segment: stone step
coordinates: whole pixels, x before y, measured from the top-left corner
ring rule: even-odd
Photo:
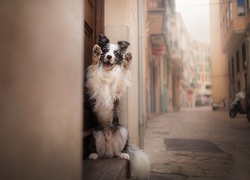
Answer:
[[[124,160],[116,158],[101,158],[103,159],[91,160],[87,160],[89,159],[84,160],[83,167],[83,179],[90,180],[119,180],[128,179],[130,176],[129,166],[129,162],[126,160]]]

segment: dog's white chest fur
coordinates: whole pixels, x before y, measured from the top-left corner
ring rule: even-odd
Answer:
[[[87,79],[88,79],[86,86],[87,86],[89,95],[90,95],[90,98],[95,100],[95,105],[93,110],[97,115],[99,121],[106,122],[110,121],[109,122],[113,120],[113,115],[114,102],[119,99],[120,99],[127,86],[131,84],[130,83],[131,75],[130,70],[126,70],[124,69],[120,66],[115,66],[112,70],[108,71],[107,71],[101,66],[97,68],[95,66],[91,65],[88,69]]]
[[[114,116],[117,108],[115,104],[121,97],[127,86],[130,85],[131,74],[129,68],[132,58],[132,52],[127,52],[127,48],[129,45],[129,43],[125,41],[118,41],[117,45],[110,43],[108,38],[103,35],[99,35],[98,44],[94,45],[92,53],[92,64],[88,67],[87,72],[87,81],[86,86],[88,90],[89,98],[94,100],[94,105],[93,110],[96,114],[98,119],[99,124],[104,127],[112,126]]]

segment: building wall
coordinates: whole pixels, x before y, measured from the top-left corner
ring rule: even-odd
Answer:
[[[137,1],[130,0],[126,1],[109,0],[105,0],[105,34],[110,38],[111,42],[115,43],[119,40],[126,40],[130,42],[129,51],[131,51],[133,55],[133,58],[131,66],[132,80],[132,86],[128,88],[127,94],[122,98],[121,104],[123,108],[121,123],[122,123],[128,126],[130,134],[130,138],[132,143],[139,144],[139,133],[138,129],[139,113],[138,85],[139,86],[138,80],[139,76],[138,67],[138,23],[138,6]]]
[[[149,55],[149,99],[149,117],[151,118],[162,113],[163,111],[163,106],[162,101],[163,93],[162,88],[164,83],[163,78],[163,72],[165,69],[166,68],[162,68],[162,65],[164,60],[164,56],[157,56],[152,54],[150,50]]]
[[[164,29],[163,25],[165,24],[166,12],[166,0],[148,0],[148,18],[147,20],[149,28],[148,51],[148,58],[146,62],[147,68],[146,66],[147,72],[146,83],[147,95],[146,100],[148,111],[148,117],[151,118],[164,112],[166,112],[167,103],[166,90],[166,81],[167,77],[165,77],[167,69],[166,62],[166,45],[164,35],[163,33]]]
[[[66,180],[71,179],[80,180],[82,167],[82,126],[83,72],[83,20],[83,5],[81,0],[64,1],[59,4],[57,0],[41,1],[34,1],[24,0],[22,1],[0,1],[0,19],[1,23],[0,30],[0,117],[0,179],[24,179],[28,180],[41,179],[57,179]]]
[[[171,58],[168,54],[167,56],[167,83],[166,81],[167,86],[166,84],[167,90],[167,112],[173,112],[173,82],[172,67]]]
[[[221,25],[220,10],[220,6],[210,6],[210,22],[211,42],[211,56],[212,76],[212,86],[213,102],[220,102],[225,99],[228,99],[228,91],[229,86],[228,73],[228,62],[227,55],[222,52],[222,45],[221,40],[222,42],[221,29]],[[210,3],[218,3],[221,1],[217,0],[210,0]]]
[[[247,70],[246,64],[248,60],[249,56],[249,50],[248,41],[247,37],[249,32],[249,23],[250,17],[249,12],[249,1],[245,0],[244,8],[242,5],[242,10],[244,10],[244,13],[239,14],[238,8],[239,6],[238,1],[232,1],[232,18],[231,15],[227,24],[222,22],[227,22],[227,18],[226,14],[228,7],[230,10],[230,4],[221,4],[221,9],[220,18],[223,36],[221,37],[222,41],[222,48],[225,53],[227,53],[228,63],[228,68],[229,76],[228,74],[229,84],[229,102],[233,101],[236,93],[241,91],[246,92],[247,88],[247,83],[246,85],[247,77]],[[245,106],[245,103],[242,104]]]
[[[195,56],[197,68],[197,85],[196,103],[198,105],[210,105],[211,101],[211,97],[212,93],[211,88],[212,83],[211,82],[211,68],[210,49],[210,45],[211,44],[198,42],[197,41],[193,44],[195,44]]]
[[[176,37],[177,30],[176,32],[176,26],[172,26],[175,24],[176,24],[175,7],[174,8],[175,1],[173,0],[167,0],[167,7],[166,11],[168,15],[165,24],[165,35],[167,40],[168,48],[169,46],[169,51],[166,56],[166,73],[167,77],[166,79],[167,97],[166,95],[167,101],[166,100],[167,106],[167,112],[173,112],[174,110],[174,100],[173,93],[174,95],[173,80],[173,76],[172,51],[176,49],[175,45]],[[172,6],[171,3],[174,3]]]

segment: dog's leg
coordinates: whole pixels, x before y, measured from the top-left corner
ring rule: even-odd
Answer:
[[[120,125],[119,125],[115,128],[117,128],[114,134],[113,140],[114,144],[114,150],[115,156],[120,157],[118,158],[129,160],[130,158],[129,154],[122,151],[125,149],[128,142],[128,130],[124,127]]]
[[[131,63],[132,57],[132,53],[131,52],[127,52],[125,55],[124,62],[123,61],[123,66],[125,69],[129,69],[128,68]]]
[[[117,155],[118,157],[122,159],[129,160],[130,158],[129,154],[127,153],[121,153]]]
[[[102,51],[99,45],[95,44],[97,45],[94,45],[92,52],[92,65],[98,65],[99,63],[100,58],[102,53]]]
[[[91,153],[88,157],[88,158],[93,160],[98,159],[98,154],[96,153]]]

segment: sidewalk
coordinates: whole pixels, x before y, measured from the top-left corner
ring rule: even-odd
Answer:
[[[152,173],[168,177],[164,179],[212,180],[227,179],[248,180],[250,176],[250,125],[244,115],[239,115],[235,118],[231,119],[226,111],[212,111],[210,107],[201,107],[203,108],[187,109],[183,109],[179,112],[163,114],[150,120],[145,135],[145,151],[149,156],[152,163]],[[169,178],[174,175],[176,178]]]

